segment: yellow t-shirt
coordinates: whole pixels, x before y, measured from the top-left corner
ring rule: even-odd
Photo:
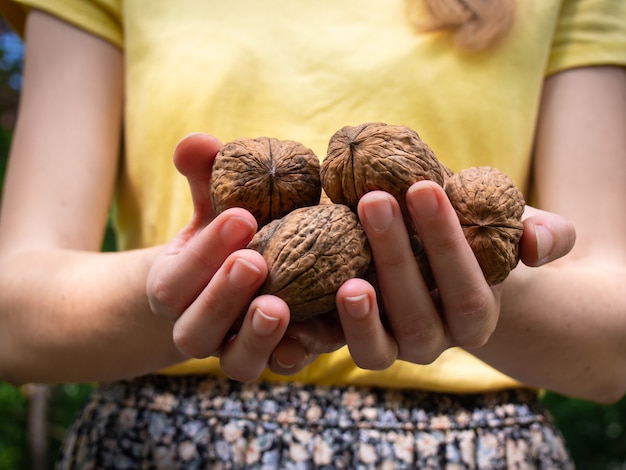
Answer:
[[[20,32],[28,5],[48,11],[122,48],[126,56],[125,154],[115,203],[120,249],[150,246],[170,240],[191,217],[191,202],[186,180],[172,166],[172,151],[184,135],[197,131],[211,133],[225,142],[238,137],[269,136],[300,141],[323,158],[329,137],[344,125],[375,121],[412,126],[453,171],[475,165],[494,165],[510,175],[519,187],[528,189],[534,130],[543,80],[549,74],[577,66],[626,63],[626,2],[611,0],[519,0],[513,29],[501,44],[488,52],[474,54],[456,50],[446,33],[416,33],[405,17],[404,0],[317,0],[313,2],[242,0],[217,1],[197,0],[20,0],[16,3],[0,0],[0,7]],[[353,384],[419,388],[437,391],[478,392],[520,385],[461,349],[451,349],[427,367],[399,361],[385,371],[365,371],[356,367],[346,348],[323,356],[294,377],[281,377],[268,372],[262,378],[328,384]],[[220,374],[217,359],[192,360],[162,372]]]

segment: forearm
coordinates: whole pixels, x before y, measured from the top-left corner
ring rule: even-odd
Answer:
[[[497,329],[485,346],[472,352],[496,368],[527,384],[602,402],[609,402],[620,398],[626,390],[626,298],[623,281],[626,277],[626,270],[619,266],[598,265],[577,266],[572,263],[554,267],[547,266],[537,269],[520,266],[505,283],[502,298],[502,308]]]
[[[108,254],[62,251],[23,252],[4,257],[0,262],[0,376],[14,383],[33,382],[51,383],[108,380],[134,376],[156,370],[184,358],[172,342],[172,322],[153,315],[149,308],[145,291],[146,276],[152,261],[158,252],[157,248]]]

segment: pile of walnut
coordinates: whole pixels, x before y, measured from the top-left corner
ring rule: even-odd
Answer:
[[[239,139],[224,145],[215,160],[211,182],[211,198],[217,213],[232,207],[244,207],[256,217],[260,228],[248,247],[261,253],[268,263],[269,275],[259,293],[280,296],[290,307],[292,320],[298,321],[335,310],[335,292],[347,279],[364,276],[375,283],[375,273],[367,239],[356,214],[357,201],[368,191],[383,190],[394,196],[402,208],[416,259],[431,290],[436,288],[426,256],[409,218],[405,200],[406,191],[415,182],[426,179],[443,186],[457,214],[464,232],[489,284],[501,283],[519,261],[519,242],[523,229],[521,218],[525,204],[523,195],[506,175],[491,167],[473,167],[454,174],[438,160],[432,151],[411,128],[380,123],[366,123],[358,126],[345,126],[330,138],[327,155],[321,164],[314,152],[297,142],[264,137],[253,139]],[[331,201],[320,202],[323,191]]]

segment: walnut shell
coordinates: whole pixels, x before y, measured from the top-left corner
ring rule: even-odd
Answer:
[[[407,214],[405,199],[406,191],[413,183],[425,179],[432,180],[443,186],[444,180],[448,170],[440,163],[432,150],[421,139],[415,131],[405,126],[388,125],[384,123],[367,123],[356,126],[346,126],[335,133],[330,139],[327,154],[321,165],[321,176],[323,189],[333,202],[347,205],[355,212],[359,199],[366,193],[373,190],[382,190],[391,194],[398,200],[405,215]]]
[[[488,167],[470,167],[446,179],[445,190],[458,216],[465,235],[482,269],[488,284],[493,285],[502,282],[519,261],[519,243],[523,230],[521,219],[525,205],[523,194],[515,186],[511,179],[496,168]]]
[[[280,218],[296,208],[318,204],[321,195],[320,166],[319,159],[312,151],[298,142],[265,137],[243,138],[225,144],[216,157],[211,178],[211,197],[214,208],[219,213],[231,207],[242,207],[251,212],[261,227],[272,220]]]
[[[268,263],[269,274],[258,294],[272,294],[282,298],[289,305],[292,321],[299,321],[335,310],[335,293],[346,280],[363,275],[370,264],[371,255],[366,236],[355,214],[346,205],[327,204],[297,209],[278,220],[274,220],[260,230],[251,241],[248,247],[261,253]]]

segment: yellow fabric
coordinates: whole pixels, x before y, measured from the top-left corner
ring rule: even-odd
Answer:
[[[117,220],[122,250],[166,242],[189,220],[191,207],[186,180],[175,172],[171,156],[176,143],[186,134],[198,131],[214,134],[225,142],[238,137],[270,136],[301,141],[323,158],[329,137],[343,125],[374,121],[408,125],[417,131],[453,171],[475,165],[494,165],[510,175],[519,187],[529,187],[529,171],[534,129],[542,83],[546,75],[571,67],[602,64],[626,64],[626,2],[611,0],[519,0],[515,26],[501,45],[488,52],[473,54],[455,50],[448,34],[417,34],[406,21],[402,0],[317,0],[313,2],[242,0],[142,0],[19,0],[23,3],[42,8],[124,48],[127,58],[126,149],[117,198]],[[431,365],[421,366],[398,362],[385,371],[375,372],[357,369],[346,348],[324,356],[292,378],[266,373],[263,378],[327,384],[361,384],[460,392],[477,392],[520,385],[461,349],[450,349]],[[162,372],[171,374],[200,373],[220,374],[217,359],[192,360]],[[11,14],[19,29],[24,16]],[[0,0],[0,7],[7,8],[8,0]]]

